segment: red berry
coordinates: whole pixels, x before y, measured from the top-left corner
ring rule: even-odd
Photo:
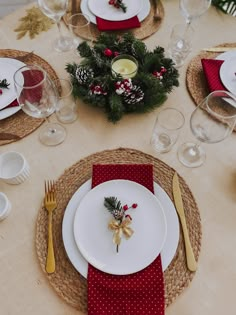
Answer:
[[[113,53],[115,57],[119,55],[119,52],[116,51]]]
[[[123,210],[126,211],[129,209],[128,205],[127,204],[123,206]]]
[[[137,203],[133,203],[135,204],[132,204],[132,208],[137,208],[138,204]]]
[[[0,90],[0,94],[1,96],[3,92],[1,88]]]
[[[113,53],[110,49],[106,48],[104,51],[104,55],[108,57],[112,56],[113,54]]]

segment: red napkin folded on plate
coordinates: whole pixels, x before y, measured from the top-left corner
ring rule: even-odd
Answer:
[[[140,26],[141,25],[139,20],[137,16],[135,16],[131,18],[126,20],[120,21],[111,21],[103,19],[99,17],[96,17],[97,26],[100,31],[110,31],[135,28]]]
[[[207,59],[201,59],[201,61],[204,73],[207,81],[208,87],[210,92],[212,92],[216,90],[226,90],[226,89],[221,81],[220,76],[220,68],[224,61],[225,60]]]
[[[145,315],[149,314],[156,315],[164,315],[165,311],[164,290],[164,283],[161,259],[160,254],[149,266],[142,270],[133,274],[121,276],[108,274],[101,271],[89,264],[88,271],[88,314],[91,315]],[[106,181],[117,179],[125,179],[137,182],[154,192],[153,183],[153,170],[152,165],[145,164],[119,164],[99,165],[93,165],[92,188]],[[143,255],[140,252],[140,257]]]
[[[19,106],[18,102],[15,98],[15,100],[10,103],[10,104],[0,110],[3,110],[7,108],[18,106]]]

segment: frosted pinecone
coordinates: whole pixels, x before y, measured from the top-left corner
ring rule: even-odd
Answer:
[[[112,213],[112,214],[116,220],[118,220],[122,219],[123,215],[124,217],[124,212],[123,208],[119,210],[117,209],[113,210]]]
[[[92,69],[90,68],[80,67],[79,66],[76,70],[75,74],[78,81],[81,85],[86,84],[90,79],[94,77],[94,73]]]
[[[126,103],[131,105],[134,104],[138,103],[143,100],[144,97],[144,93],[140,87],[136,85],[134,85],[130,91],[125,95],[124,100]]]

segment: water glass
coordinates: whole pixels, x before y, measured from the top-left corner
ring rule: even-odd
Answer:
[[[75,101],[72,94],[73,87],[71,82],[67,79],[58,79],[54,81],[54,83],[58,92],[58,101],[56,109],[56,115],[58,120],[62,123],[70,123],[74,122],[77,118],[78,117],[77,108]]]
[[[159,112],[155,122],[151,138],[151,144],[154,150],[158,153],[164,153],[170,151],[173,146],[176,142],[179,136],[181,128],[183,127],[185,120],[183,114],[178,110],[174,108],[166,108]]]
[[[194,32],[193,28],[189,25],[187,26],[184,24],[179,24],[174,26],[171,33],[170,40],[168,46],[168,51],[170,56],[173,60],[177,68],[182,66],[185,60],[191,51],[192,47],[192,40]]]
[[[75,50],[77,48],[79,44],[83,41],[83,37],[86,36],[86,38],[91,38],[90,21],[90,19],[88,15],[80,13],[78,13],[69,17],[67,21],[68,27],[73,38],[74,46]]]

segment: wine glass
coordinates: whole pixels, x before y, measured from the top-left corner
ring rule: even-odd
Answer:
[[[180,162],[187,167],[198,167],[204,163],[206,156],[204,149],[201,147],[200,142],[209,143],[209,144],[221,142],[222,141],[231,134],[236,122],[236,96],[226,91],[214,91],[207,96],[196,108],[191,115],[190,122],[191,131],[198,141],[199,143],[183,143],[178,150],[178,157]]]
[[[14,75],[14,84],[18,102],[24,112],[30,116],[37,118],[45,118],[47,123],[41,130],[39,137],[40,141],[44,144],[50,146],[58,145],[60,143],[64,141],[66,134],[65,128],[59,124],[53,123],[49,123],[46,118],[52,114],[55,110],[57,105],[58,99],[58,94],[53,83],[46,72],[40,66],[34,65],[25,65],[17,70]]]
[[[56,22],[59,32],[59,38],[55,40],[54,45],[55,50],[61,52],[65,52],[69,50],[73,49],[74,45],[72,38],[65,36],[62,35],[60,22],[62,17],[66,12],[68,5],[68,0],[38,0],[38,5],[41,11],[48,17],[52,19]]]
[[[202,15],[207,11],[211,4],[211,0],[180,0],[179,4],[180,10],[186,21],[187,25],[190,25],[192,22],[194,20]]]

